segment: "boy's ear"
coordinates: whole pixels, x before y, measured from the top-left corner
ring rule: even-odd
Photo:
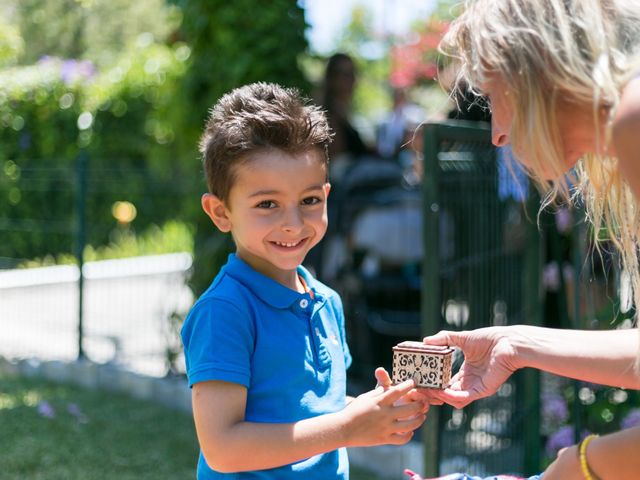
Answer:
[[[323,187],[325,191],[325,196],[328,197],[331,190],[331,184],[328,182],[326,182]]]
[[[208,193],[202,195],[201,200],[201,204],[204,211],[210,218],[216,226],[221,232],[229,232],[231,229],[231,222],[228,216],[228,211],[223,201],[215,195]]]

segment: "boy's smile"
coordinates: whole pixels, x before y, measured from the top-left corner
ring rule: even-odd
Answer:
[[[326,232],[327,224],[326,202],[330,187],[326,180],[326,169],[320,149],[314,149],[295,154],[291,154],[275,149],[266,149],[254,153],[244,162],[233,168],[234,181],[229,194],[228,202],[224,203],[212,195],[205,195],[202,206],[219,228],[232,233],[237,249],[236,254],[256,270],[293,289],[299,288],[296,270],[312,247],[320,241]]]

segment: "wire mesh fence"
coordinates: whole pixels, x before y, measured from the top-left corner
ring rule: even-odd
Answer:
[[[192,259],[189,251],[176,251],[176,245],[168,247],[175,253],[138,256],[132,243],[134,227],[142,231],[180,214],[181,207],[196,202],[199,181],[193,177],[174,178],[142,168],[114,166],[123,162],[93,159],[81,153],[72,165],[53,167],[10,167],[17,170],[16,174],[0,176],[0,190],[9,200],[0,214],[0,324],[0,354],[9,357],[37,357],[41,359],[71,360],[82,356],[97,362],[115,362],[134,371],[157,376],[181,369],[178,329],[183,315],[192,303],[193,296],[187,284]],[[87,246],[95,253],[95,245],[107,246],[118,241],[132,258],[85,261]],[[148,251],[163,251],[167,246],[146,245]]]
[[[527,185],[512,185],[507,189],[501,182],[516,182],[514,177],[500,178],[495,148],[491,145],[489,128],[463,122],[427,125],[425,131],[425,173],[424,177],[425,221],[425,252],[439,252],[439,255],[425,255],[423,290],[423,326],[425,333],[434,333],[442,329],[457,330],[521,323],[538,323],[540,253],[537,232],[528,225],[525,203],[508,193],[526,192]],[[539,465],[539,440],[530,436],[539,429],[536,377],[528,379],[520,371],[503,385],[496,395],[473,403],[460,411],[444,405],[431,420],[432,428],[426,432],[427,465],[431,465],[433,475],[462,471],[481,476],[503,473],[523,473]]]

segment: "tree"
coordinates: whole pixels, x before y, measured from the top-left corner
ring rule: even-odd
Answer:
[[[145,34],[150,41],[163,42],[177,28],[180,18],[179,9],[166,4],[165,0],[149,0],[134,2],[127,0],[58,0],[54,1],[42,0],[5,0],[4,13],[11,24],[18,27],[22,39],[27,39],[25,47],[18,58],[18,62],[23,65],[33,64],[44,56],[56,56],[61,58],[90,60],[99,67],[106,67],[115,63],[121,53],[138,41],[141,34]]]

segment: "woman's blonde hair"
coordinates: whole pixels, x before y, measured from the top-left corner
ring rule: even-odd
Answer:
[[[440,45],[440,52],[453,58],[459,68],[452,95],[458,95],[461,89],[470,89],[480,95],[480,86],[495,74],[506,83],[514,115],[509,137],[515,152],[526,154],[526,168],[545,194],[541,209],[559,197],[569,201],[580,198],[594,227],[596,246],[600,232],[606,227],[608,237],[619,250],[623,270],[627,271],[631,280],[635,304],[640,307],[640,277],[638,251],[640,244],[640,205],[621,176],[616,158],[607,154],[611,138],[611,124],[624,86],[634,74],[640,74],[640,0],[466,0],[464,11],[451,25]],[[569,184],[556,115],[557,102],[561,98],[565,102],[592,106],[596,152],[584,155],[576,165]],[[547,181],[550,172],[558,180]]]

